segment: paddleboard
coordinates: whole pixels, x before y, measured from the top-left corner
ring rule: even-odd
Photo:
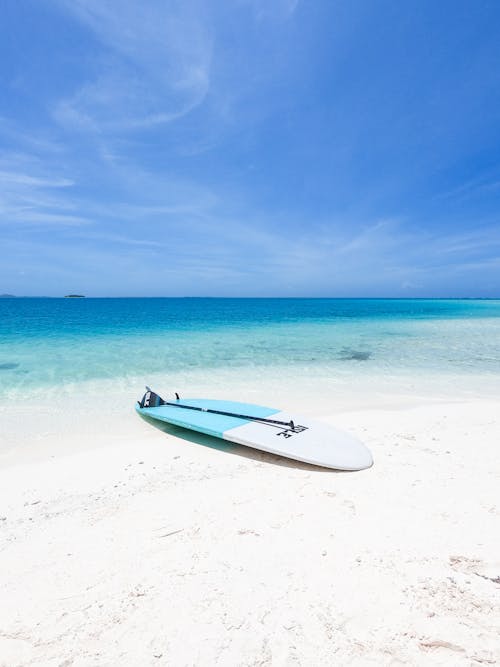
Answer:
[[[274,454],[323,467],[341,470],[354,471],[369,468],[373,463],[372,455],[366,446],[355,437],[324,423],[273,408],[238,402],[197,398],[178,398],[165,400],[148,388],[142,399],[136,405],[137,412],[150,418]]]

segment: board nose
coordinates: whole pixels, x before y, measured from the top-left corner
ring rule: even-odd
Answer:
[[[363,466],[359,469],[367,469],[372,466],[374,462],[372,454],[368,448],[361,443],[362,450],[362,454],[360,451],[360,464]]]
[[[355,471],[367,469],[371,467],[374,463],[371,451],[360,441],[356,440],[350,452],[349,462],[352,467],[346,468],[347,469]]]

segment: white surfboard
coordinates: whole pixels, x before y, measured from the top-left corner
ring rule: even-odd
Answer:
[[[365,445],[355,437],[327,424],[276,409],[252,404],[208,399],[183,399],[177,398],[171,401],[165,401],[147,387],[147,391],[136,407],[137,412],[151,418],[220,438],[225,440],[296,460],[328,468],[353,471],[369,468],[373,463],[372,455]]]

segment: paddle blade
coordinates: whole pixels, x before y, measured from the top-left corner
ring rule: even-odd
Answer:
[[[147,387],[147,390],[139,404],[141,409],[146,408],[157,407],[164,404],[165,402],[160,396]]]

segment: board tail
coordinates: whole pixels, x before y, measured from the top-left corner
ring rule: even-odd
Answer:
[[[161,405],[165,404],[165,401],[148,387],[146,387],[146,392],[139,403],[139,408],[146,408],[157,407]]]

